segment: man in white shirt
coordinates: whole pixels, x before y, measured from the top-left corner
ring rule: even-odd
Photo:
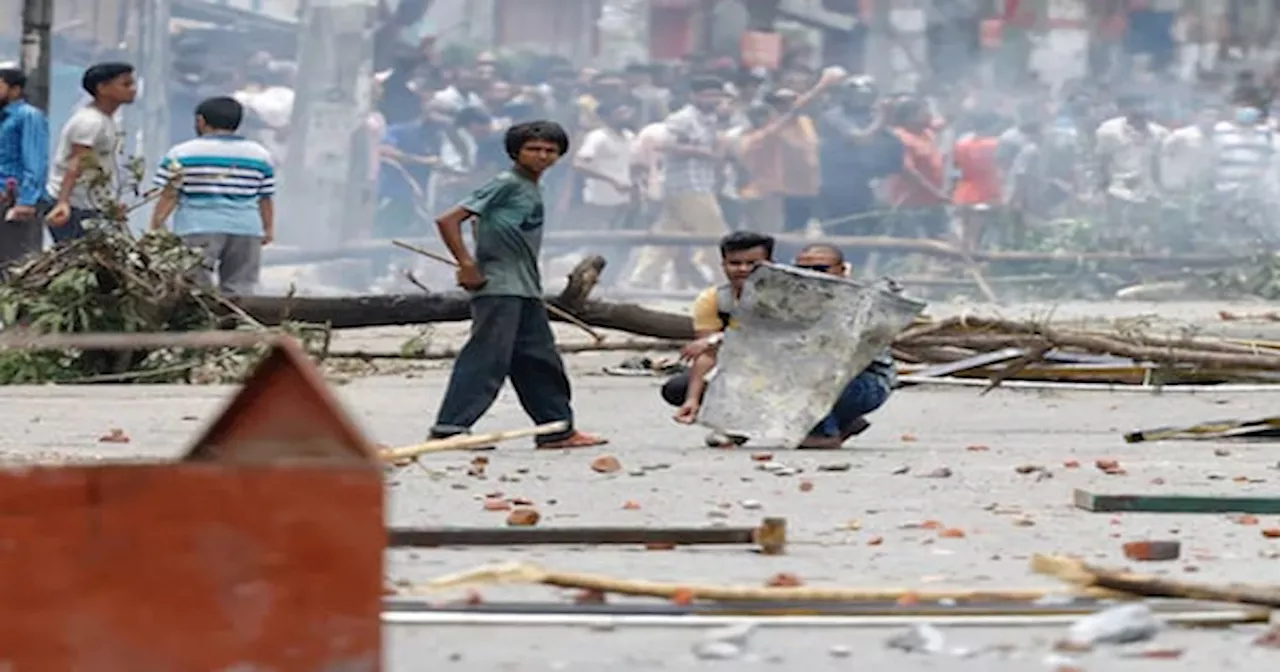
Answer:
[[[1117,101],[1122,115],[1102,123],[1096,131],[1095,151],[1098,164],[1098,178],[1107,202],[1109,224],[1120,232],[1149,228],[1159,215],[1159,205],[1156,197],[1160,192],[1161,184],[1159,171],[1162,146],[1169,134],[1168,130],[1150,120],[1146,98],[1133,94],[1125,94]]]
[[[634,134],[625,127],[634,116],[634,108],[627,103],[601,102],[596,110],[604,126],[588,131],[573,159],[573,168],[585,178],[583,193],[584,216],[594,228],[608,230],[622,229],[632,210],[633,203],[637,195],[632,173]]]
[[[1218,112],[1213,106],[1206,106],[1198,112],[1194,124],[1172,131],[1161,147],[1161,177],[1164,188],[1171,193],[1190,195],[1201,190],[1209,183],[1213,170],[1213,159],[1214,155],[1212,141],[1214,129],[1218,121]]]
[[[123,135],[114,118],[121,106],[134,102],[137,90],[133,66],[127,63],[111,62],[93,65],[85,71],[82,80],[83,89],[93,97],[93,102],[76,111],[61,130],[47,182],[49,206],[43,215],[55,243],[61,243],[81,237],[85,234],[83,222],[115,204],[120,192],[118,158],[123,149]]]
[[[639,190],[633,172],[635,165],[634,152],[635,134],[627,128],[636,113],[634,106],[624,102],[602,101],[595,110],[602,125],[587,132],[573,159],[573,169],[584,177],[582,204],[578,209],[578,218],[586,229],[614,231],[634,228],[639,217]],[[608,271],[606,279],[611,281],[619,276],[620,270],[627,262],[629,246],[619,245],[605,251]]]

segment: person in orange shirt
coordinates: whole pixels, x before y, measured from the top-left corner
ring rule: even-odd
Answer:
[[[974,132],[957,140],[954,149],[954,163],[959,175],[951,201],[957,208],[957,220],[961,242],[966,249],[972,250],[976,248],[981,238],[983,223],[989,218],[990,209],[1002,201],[1002,179],[996,159],[997,147],[999,143],[1000,121],[995,114],[983,113],[974,120]]]
[[[898,102],[894,115],[894,131],[905,146],[904,170],[890,182],[890,193],[893,206],[900,210],[906,222],[910,223],[906,233],[916,233],[922,237],[941,237],[946,228],[945,206],[950,200],[944,189],[944,160],[933,129],[934,118],[927,105],[921,99],[910,97]]]

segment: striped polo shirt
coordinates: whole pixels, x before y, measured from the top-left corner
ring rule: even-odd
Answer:
[[[219,234],[260,237],[265,235],[259,209],[259,200],[273,196],[275,189],[275,176],[269,151],[258,143],[236,135],[215,134],[202,136],[176,145],[162,159],[157,169],[155,179],[157,185],[171,184],[179,193],[178,207],[173,216],[174,232],[178,235]]]
[[[1274,165],[1276,150],[1276,140],[1272,131],[1264,125],[1243,126],[1223,120],[1215,126],[1212,138],[1217,157],[1216,188],[1221,191],[1257,186],[1269,174]]]

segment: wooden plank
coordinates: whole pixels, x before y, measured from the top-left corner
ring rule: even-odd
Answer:
[[[1280,435],[1280,417],[1268,417],[1254,420],[1229,420],[1215,421],[1180,427],[1165,427],[1131,432],[1124,435],[1125,442],[1134,443],[1167,440],[1216,440],[1234,438],[1270,438]]]
[[[1231,513],[1280,514],[1280,498],[1256,497],[1227,497],[1172,495],[1103,495],[1078,489],[1073,492],[1074,505],[1078,508],[1093,512],[1197,513]]]

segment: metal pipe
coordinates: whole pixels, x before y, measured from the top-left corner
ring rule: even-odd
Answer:
[[[925,623],[941,626],[974,627],[1060,626],[1072,623],[1080,618],[1080,614],[1018,615],[953,615],[793,616],[752,617],[703,615],[621,615],[603,616],[591,614],[537,614],[442,612],[384,612],[381,617],[383,625],[418,626],[516,626],[677,627],[705,628],[748,623],[764,627],[865,627],[872,628],[897,627]],[[1161,621],[1170,625],[1208,625],[1266,621],[1258,610],[1237,609],[1220,611],[1210,610],[1155,614]]]

